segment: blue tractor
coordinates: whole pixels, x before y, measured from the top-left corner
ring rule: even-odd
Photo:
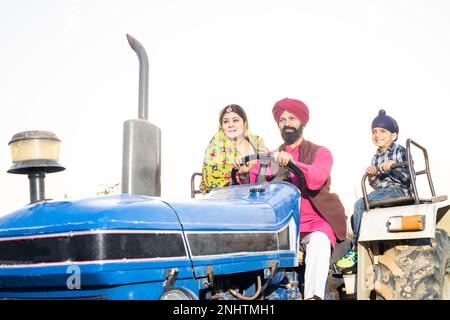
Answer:
[[[167,202],[158,197],[122,194],[74,201],[41,201],[30,204],[0,219],[0,298],[35,298],[159,299],[293,299],[298,297],[298,246],[299,222],[298,207],[300,195],[297,188],[286,182],[279,182],[260,185],[235,186],[213,191],[203,199],[188,200],[184,202]]]
[[[141,44],[129,35],[127,40],[138,56],[140,64],[139,119],[124,122],[122,189],[121,195],[100,196],[88,199],[55,201],[46,199],[44,181],[46,174],[63,170],[58,159],[60,141],[54,134],[44,131],[26,131],[15,135],[10,142],[13,164],[8,172],[28,175],[30,186],[30,204],[0,218],[0,299],[90,299],[217,300],[294,299],[300,297],[299,234],[299,209],[300,191],[293,185],[283,181],[283,174],[269,182],[253,185],[240,185],[214,190],[202,198],[176,202],[163,201],[160,196],[160,129],[147,121],[147,93],[148,65],[146,53]],[[294,164],[289,165],[294,174],[302,174]]]

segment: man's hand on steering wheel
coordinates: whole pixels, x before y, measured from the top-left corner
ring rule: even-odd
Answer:
[[[282,168],[288,165],[289,161],[291,161],[293,160],[292,155],[286,152],[282,151],[278,152],[274,152],[273,155],[274,158]]]
[[[232,178],[232,185],[238,184],[236,177],[236,173],[238,173],[241,169],[244,176],[251,170],[251,166],[252,165],[248,166],[248,161],[258,159],[267,161],[271,161],[275,160],[283,169],[278,172],[271,181],[281,181],[287,178],[289,172],[294,173],[298,177],[301,186],[306,186],[306,181],[303,173],[298,167],[292,159],[292,155],[286,152],[282,151],[280,152],[275,152],[272,154],[255,154],[244,157],[236,161],[236,167],[233,163]]]

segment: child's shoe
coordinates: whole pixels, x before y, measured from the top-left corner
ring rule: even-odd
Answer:
[[[343,269],[347,269],[352,267],[356,265],[357,261],[357,251],[352,249],[349,249],[342,258],[337,261],[336,264],[339,268]]]

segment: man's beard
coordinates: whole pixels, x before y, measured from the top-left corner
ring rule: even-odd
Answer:
[[[297,141],[302,135],[304,127],[302,123],[298,128],[286,126],[281,130],[281,134],[283,141],[284,139],[285,144],[290,145]],[[293,131],[287,132],[287,131],[289,129]]]

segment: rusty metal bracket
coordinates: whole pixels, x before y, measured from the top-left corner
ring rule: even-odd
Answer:
[[[207,266],[206,271],[207,278],[204,283],[205,287],[213,287],[214,285],[214,270],[211,266]]]
[[[179,269],[177,268],[174,268],[170,269],[166,269],[165,272],[165,277],[164,288],[171,287],[173,287],[179,272]]]

